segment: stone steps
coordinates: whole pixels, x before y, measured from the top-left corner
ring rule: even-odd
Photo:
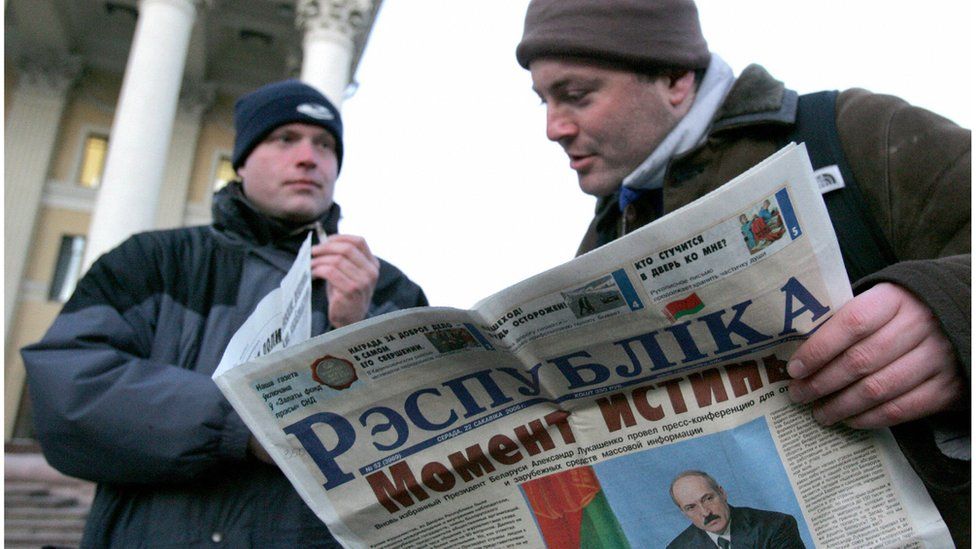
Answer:
[[[5,528],[4,535],[4,548],[25,547],[36,549],[40,547],[51,546],[62,548],[78,547],[81,539],[81,534],[66,533],[38,532],[32,532],[10,531]]]
[[[79,500],[76,496],[54,494],[47,492],[33,492],[22,494],[5,494],[4,499],[5,508],[23,508],[60,509],[79,505]]]
[[[4,547],[12,549],[49,546],[66,547],[79,547],[94,491],[94,484],[64,476],[48,466],[40,454],[5,453],[4,511]]]
[[[60,517],[54,517],[35,519],[12,519],[5,517],[4,526],[7,531],[28,532],[32,533],[45,532],[64,532],[80,536],[84,529],[85,522],[85,518],[75,519],[67,519]]]
[[[88,514],[88,506],[80,505],[74,507],[46,508],[14,507],[5,505],[4,515],[7,522],[14,520],[42,520],[59,518],[63,518],[67,520],[72,520],[76,519],[84,521]]]

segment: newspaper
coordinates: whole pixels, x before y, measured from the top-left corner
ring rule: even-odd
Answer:
[[[239,364],[287,347],[291,344],[308,340],[311,333],[311,309],[310,305],[311,287],[311,235],[308,235],[299,249],[296,260],[278,287],[267,294],[258,304],[253,312],[235,333],[228,345],[213,375],[215,380],[229,369]]]
[[[798,345],[852,296],[839,250],[803,146],[790,145],[718,190],[640,230],[480,301],[472,309],[420,308],[383,315],[218,371],[215,381],[300,494],[345,547],[665,547],[693,523],[671,498],[671,483],[681,472],[700,469],[716,479],[730,508],[772,511],[795,518],[794,532],[806,547],[952,547],[946,526],[887,430],[865,431],[817,425],[808,409],[788,400],[786,361]],[[228,348],[229,356],[243,357],[240,341]]]

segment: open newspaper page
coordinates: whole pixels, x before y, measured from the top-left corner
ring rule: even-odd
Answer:
[[[214,379],[299,492],[343,544],[352,547],[647,547],[684,546],[703,532],[692,523],[754,525],[749,532],[773,531],[775,543],[792,547],[951,547],[947,528],[887,431],[861,431],[816,425],[808,408],[789,403],[785,363],[795,348],[852,296],[835,237],[815,184],[804,147],[791,145],[715,192],[619,240],[484,299],[470,311],[439,308],[406,310],[365,321],[222,371]],[[728,502],[694,519],[672,501],[671,482],[688,470],[703,471],[723,487]]]
[[[309,339],[311,332],[310,300],[311,292],[311,234],[308,235],[300,248],[296,260],[278,287],[270,292],[259,302],[254,311],[236,332],[226,347],[221,360],[213,375],[215,378],[236,365],[289,346]]]

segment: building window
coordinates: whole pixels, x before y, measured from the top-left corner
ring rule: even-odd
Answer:
[[[84,236],[72,235],[63,235],[61,241],[53,278],[48,295],[50,300],[63,302],[67,301],[73,292],[79,278],[86,240]]]
[[[89,134],[84,141],[82,160],[79,181],[80,185],[89,188],[96,188],[100,185],[100,181],[104,170],[108,146],[108,136],[97,134]]]
[[[215,172],[213,184],[213,190],[217,191],[230,182],[236,179],[237,175],[232,165],[231,158],[225,155],[221,155],[218,160]]]

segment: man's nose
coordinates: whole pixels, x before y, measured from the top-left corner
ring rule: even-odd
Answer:
[[[301,139],[296,145],[294,150],[296,157],[296,162],[301,165],[310,167],[314,167],[318,161],[318,154],[317,147],[311,139]]]
[[[549,108],[547,111],[547,120],[546,135],[549,140],[560,143],[569,138],[575,137],[578,132],[578,127],[574,121],[567,115],[554,108]]]

